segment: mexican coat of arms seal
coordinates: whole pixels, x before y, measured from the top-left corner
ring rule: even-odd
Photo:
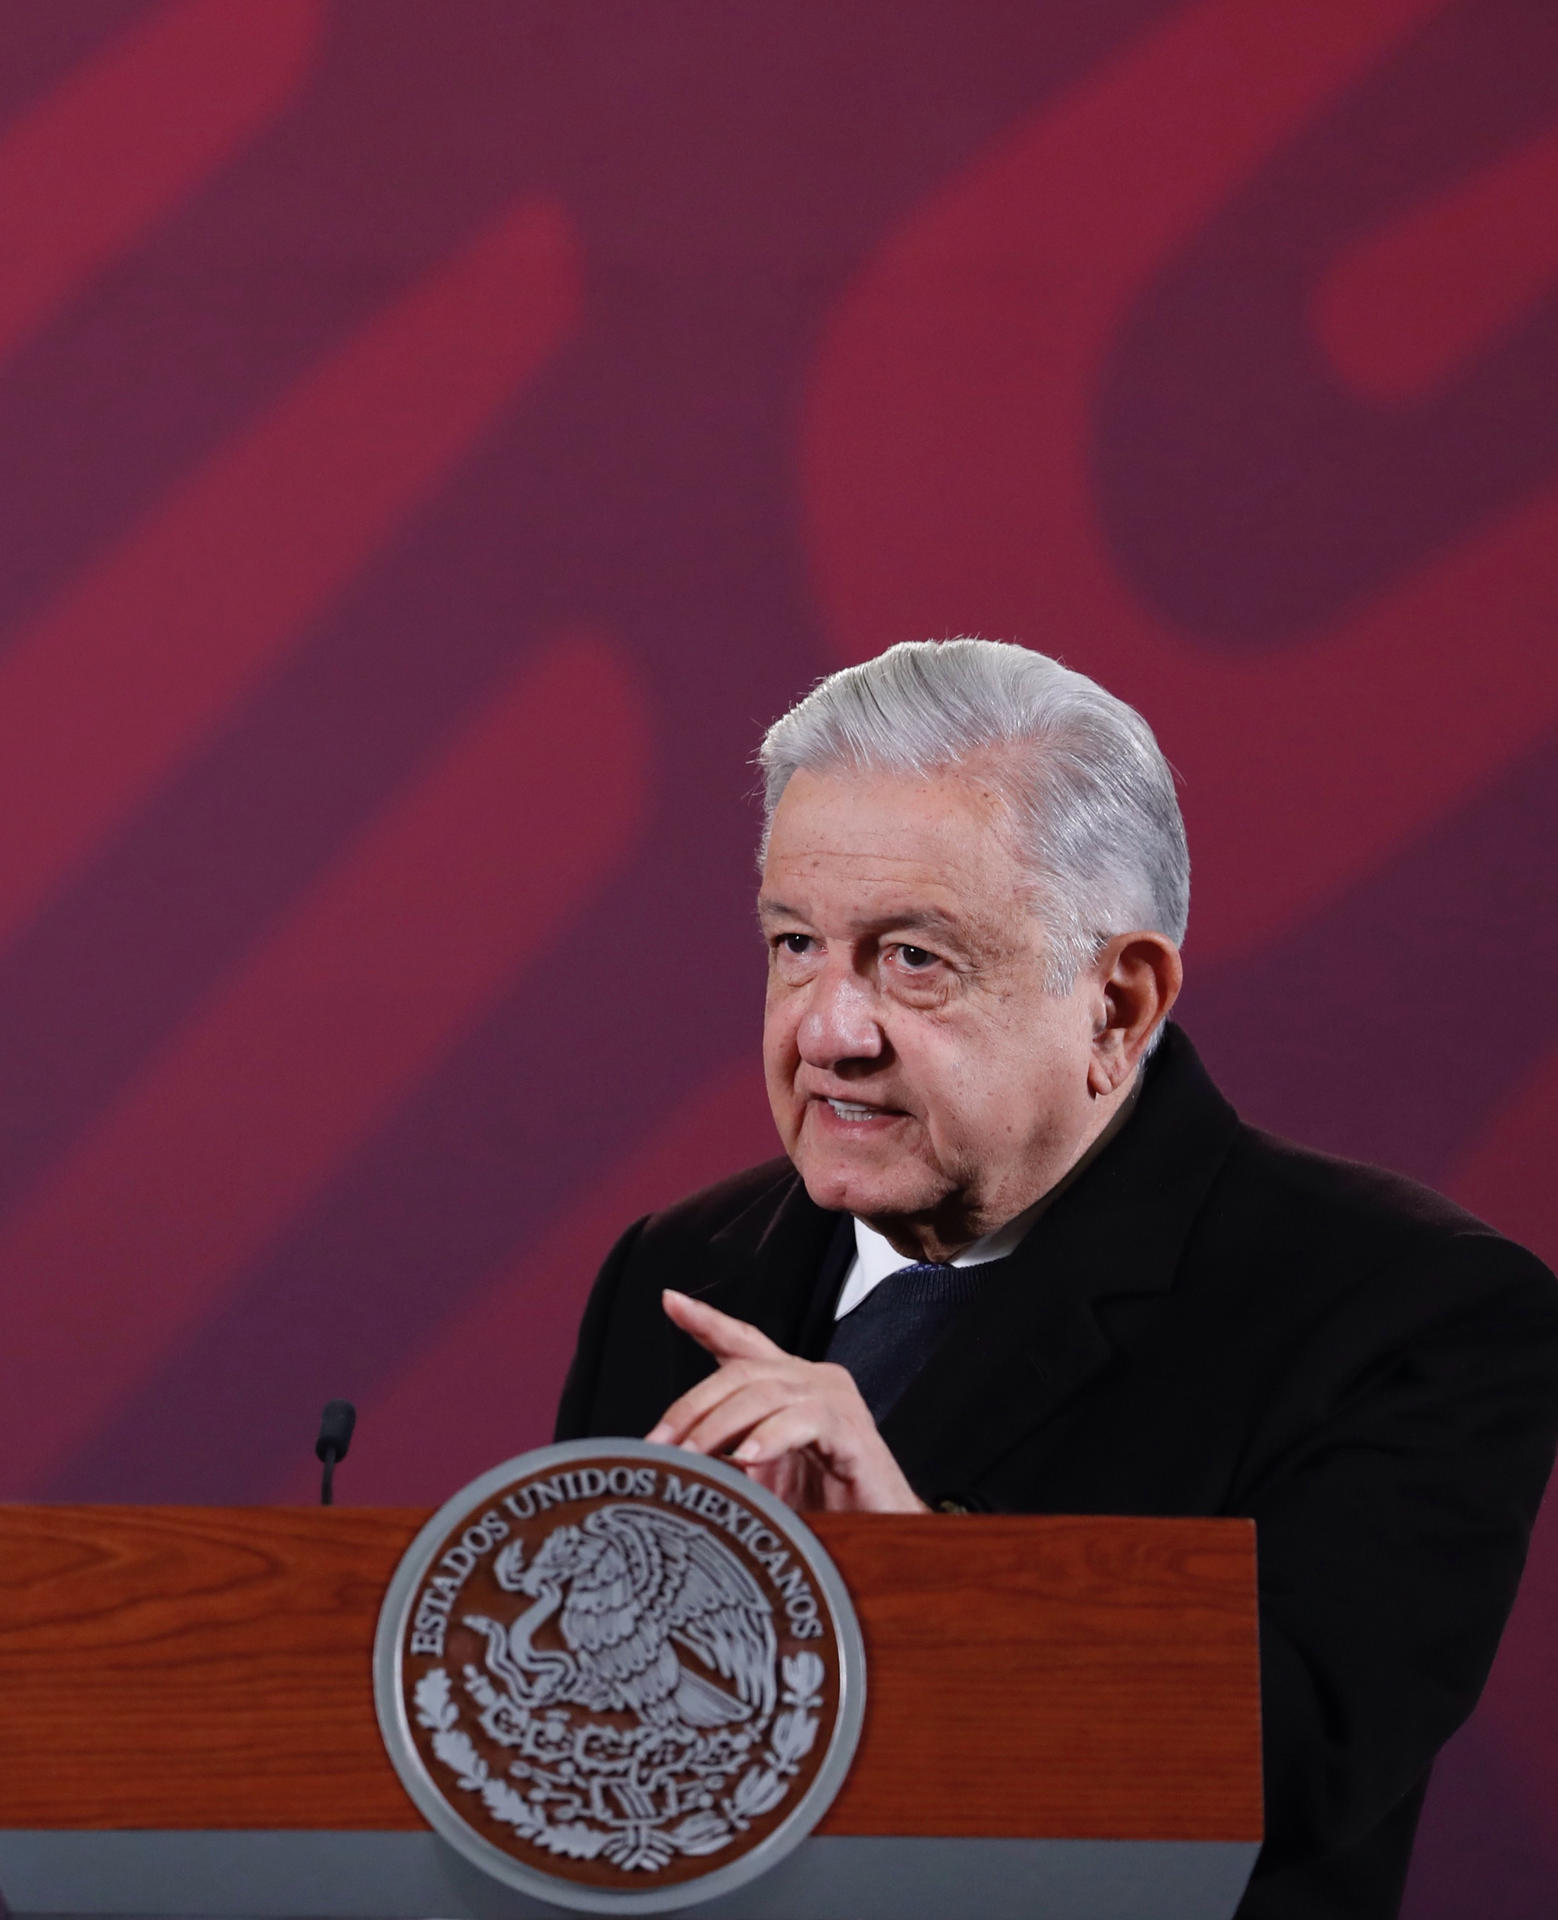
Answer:
[[[865,1685],[860,1633],[842,1581],[810,1531],[775,1498],[720,1462],[639,1441],[593,1441],[544,1448],[492,1470],[445,1504],[408,1550],[383,1603],[375,1652],[376,1702],[389,1755],[414,1801],[442,1836],[492,1877],[561,1905],[596,1911],[654,1911],[714,1896],[762,1873],[809,1832],[840,1786],[858,1739]]]

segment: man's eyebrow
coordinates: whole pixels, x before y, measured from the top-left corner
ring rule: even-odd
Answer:
[[[778,919],[802,920],[806,917],[797,909],[783,902],[767,897],[760,897],[757,904],[757,912],[760,922]]]
[[[929,931],[959,938],[963,930],[954,918],[935,909],[924,908],[883,916],[878,925],[897,929]]]
[[[965,931],[954,918],[934,908],[907,908],[901,911],[880,914],[860,927],[861,932],[892,930],[929,932],[955,939],[962,938]],[[807,917],[803,912],[781,901],[769,898],[759,898],[758,917],[761,923],[783,920],[805,922]]]

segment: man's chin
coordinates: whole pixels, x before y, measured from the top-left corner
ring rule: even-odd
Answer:
[[[831,1156],[815,1156],[802,1152],[792,1156],[811,1200],[823,1209],[846,1212],[869,1221],[921,1215],[935,1206],[944,1195],[932,1191],[927,1182],[846,1163]]]

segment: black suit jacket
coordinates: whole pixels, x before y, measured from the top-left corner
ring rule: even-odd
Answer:
[[[1314,1154],[1245,1126],[1212,1084],[1181,1030],[1169,1028],[1125,1129],[999,1265],[883,1423],[883,1436],[922,1497],[998,1512],[1251,1516],[1257,1521],[1268,1835],[1241,1920],[1395,1915],[1431,1756],[1475,1704],[1512,1601],[1558,1430],[1558,1288],[1542,1264],[1436,1194],[1380,1171]],[[787,1160],[744,1173],[628,1230],[609,1258],[592,1293],[559,1415],[558,1437],[642,1433],[713,1361],[660,1312],[660,1288],[674,1284],[759,1327],[790,1351],[820,1356],[852,1245],[847,1218],[816,1208]]]

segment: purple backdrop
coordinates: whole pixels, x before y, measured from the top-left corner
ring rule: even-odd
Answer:
[[[1549,850],[1558,816],[1558,408],[1558,16],[1544,0],[1317,0],[1302,9],[1150,0],[643,6],[498,0],[57,0],[0,17],[0,819],[0,1268],[10,1332],[0,1359],[0,1495],[77,1500],[303,1499],[318,1403],[346,1393],[362,1410],[345,1497],[426,1502],[545,1433],[583,1288],[611,1237],[635,1213],[772,1150],[755,1057],[762,958],[750,925],[753,745],[762,726],[819,673],[903,637],[977,630],[1055,650],[1145,707],[1182,775],[1196,871],[1185,1023],[1248,1116],[1313,1143],[1406,1168],[1557,1257],[1558,909]],[[1522,1920],[1556,1910],[1558,1521],[1544,1533],[1488,1699],[1441,1763],[1408,1900],[1412,1920]]]

